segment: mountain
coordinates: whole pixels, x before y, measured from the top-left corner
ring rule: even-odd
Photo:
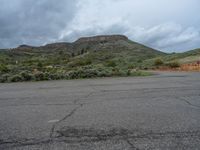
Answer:
[[[94,52],[104,50],[113,51],[132,51],[136,53],[145,53],[148,55],[156,56],[154,55],[164,54],[164,53],[145,46],[141,44],[134,42],[130,40],[125,36],[121,35],[100,35],[102,36],[87,37],[83,37],[72,43],[63,42],[61,43],[56,43],[48,44],[44,46],[36,47],[26,45],[22,45],[17,48],[11,50],[11,52],[16,53],[24,53],[28,54],[41,53],[56,53],[62,51],[66,52],[70,54],[74,53],[76,56],[76,54],[80,54],[86,52]]]
[[[100,36],[88,37],[84,37],[79,39],[74,42],[70,43],[65,42],[59,43],[53,43],[42,46],[37,46],[21,45],[17,48],[0,51],[0,82],[8,82],[27,81],[34,80],[38,81],[43,80],[67,79],[88,78],[95,77],[118,76],[127,76],[144,75],[148,74],[138,71],[133,70],[152,68],[153,65],[149,65],[150,63],[145,64],[145,61],[157,57],[163,57],[167,55],[167,54],[132,41],[125,36],[121,35],[102,35]]]

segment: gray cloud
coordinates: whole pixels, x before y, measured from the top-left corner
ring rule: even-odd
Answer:
[[[0,8],[0,47],[15,47],[21,44],[40,45],[47,43],[61,41],[73,41],[82,36],[89,36],[101,34],[125,34],[132,40],[143,43],[154,48],[166,51],[182,51],[200,47],[200,16],[197,15],[199,10],[200,4],[199,0],[150,0],[68,0],[0,0],[1,7]]]
[[[55,40],[58,38],[60,30],[62,30],[74,16],[76,11],[76,1],[59,0],[59,2],[55,0],[0,0],[1,4],[0,13],[0,47],[13,47],[25,43],[34,45],[38,45]]]
[[[173,23],[167,23],[165,24],[160,24],[160,25],[149,28],[141,28],[143,27],[132,28],[132,30],[130,30],[128,34],[130,34],[131,38],[157,49],[165,50],[170,52],[175,51],[181,51],[196,48],[194,47],[198,47],[200,40],[200,32],[195,28],[191,27],[183,28],[181,25]]]

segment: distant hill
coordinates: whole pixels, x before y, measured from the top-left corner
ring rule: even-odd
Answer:
[[[178,61],[180,64],[191,63],[198,61],[200,61],[200,49],[196,49],[194,50],[190,50],[186,52],[180,53],[175,53],[164,56],[163,59],[166,61]]]
[[[174,66],[174,67],[177,66],[177,67],[179,66],[192,65],[196,65],[200,60],[200,49],[196,49],[194,50],[190,50],[186,52],[180,53],[175,53],[167,54],[144,60],[144,63],[143,61],[142,66],[145,66],[147,68],[151,68],[151,67],[155,68],[160,67],[162,68]],[[159,63],[156,65],[154,64]]]

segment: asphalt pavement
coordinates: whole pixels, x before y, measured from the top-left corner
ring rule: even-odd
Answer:
[[[0,84],[0,150],[147,150],[185,150],[200,150],[200,73],[174,72],[161,72],[156,75],[147,77],[131,77],[90,79],[80,80],[58,81],[31,82],[21,83],[12,83]]]

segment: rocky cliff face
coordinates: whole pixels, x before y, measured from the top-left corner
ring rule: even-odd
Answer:
[[[77,40],[75,43],[79,43],[92,42],[106,42],[104,41],[111,42],[121,40],[127,40],[129,39],[125,36],[121,35],[102,35],[100,36],[88,37],[84,37]]]

